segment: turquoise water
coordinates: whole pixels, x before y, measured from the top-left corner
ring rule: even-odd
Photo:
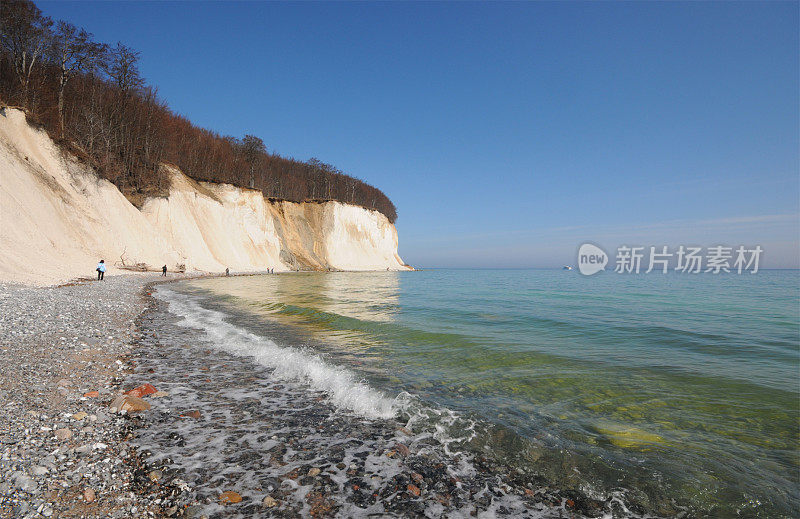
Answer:
[[[510,463],[533,467],[554,485],[579,489],[602,496],[620,492],[638,509],[656,514],[722,517],[797,517],[800,511],[800,271],[762,271],[755,275],[622,275],[606,273],[591,277],[561,270],[436,270],[405,273],[310,273],[197,280],[182,284],[180,289],[228,311],[232,321],[260,333],[275,334],[276,343],[295,341],[323,354],[326,362],[353,371],[390,398],[406,391],[431,408],[452,410],[476,424],[477,433],[464,448],[488,453]],[[276,323],[297,333],[277,332],[265,324]]]

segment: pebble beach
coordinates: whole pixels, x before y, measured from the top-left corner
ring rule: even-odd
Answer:
[[[125,441],[130,434],[131,418],[112,412],[110,405],[123,390],[123,381],[132,368],[129,360],[136,318],[144,308],[143,285],[159,279],[156,274],[107,277],[105,281],[83,281],[54,287],[38,288],[9,284],[0,285],[0,392],[0,517],[144,517],[156,515],[154,499],[134,493],[132,483],[138,460]]]

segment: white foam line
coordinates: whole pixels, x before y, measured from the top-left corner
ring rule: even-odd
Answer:
[[[224,320],[225,314],[204,308],[187,296],[164,288],[159,288],[153,295],[168,303],[170,312],[183,318],[178,324],[203,331],[214,348],[242,357],[250,357],[260,364],[274,369],[275,376],[284,380],[294,380],[306,382],[313,388],[327,393],[331,402],[338,408],[346,409],[368,418],[392,418],[399,412],[399,402],[388,398],[380,392],[357,380],[353,373],[345,369],[329,364],[317,355],[307,351],[287,346],[280,346],[271,340],[251,333]]]

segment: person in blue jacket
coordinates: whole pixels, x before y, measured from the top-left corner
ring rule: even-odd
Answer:
[[[106,270],[106,266],[105,265],[104,260],[101,259],[96,268],[96,270],[98,274],[98,280],[104,280],[104,274]]]

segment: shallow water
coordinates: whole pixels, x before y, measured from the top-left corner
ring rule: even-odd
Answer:
[[[224,322],[231,316],[201,306],[190,298],[160,288],[159,297],[170,304],[158,303],[140,319],[135,373],[126,384],[154,383],[162,393],[149,398],[153,408],[139,418],[133,443],[147,467],[135,472],[135,485],[147,493],[175,496],[169,489],[182,489],[175,505],[192,507],[191,516],[226,517],[519,517],[535,518],[628,517],[632,513],[618,492],[600,500],[579,492],[550,487],[535,471],[505,465],[469,448],[477,424],[442,408],[432,408],[406,392],[391,400],[353,377],[353,372],[329,366],[310,349],[293,343],[293,330],[272,326],[268,335],[282,338],[280,347],[272,340]],[[219,497],[230,491],[239,493],[241,503],[223,504]]]
[[[523,271],[453,270],[404,273],[314,273],[195,280],[158,288],[158,294],[182,320],[179,328],[201,331],[204,344],[264,371],[257,380],[298,384],[297,394],[320,394],[332,408],[375,424],[398,419],[416,434],[428,433],[445,455],[484,453],[501,464],[534,474],[552,488],[581,491],[605,502],[620,497],[628,507],[658,515],[792,517],[800,510],[798,444],[800,272],[767,270],[754,275],[700,276],[660,275],[623,276],[610,273],[587,278],[573,272],[527,270]]]

